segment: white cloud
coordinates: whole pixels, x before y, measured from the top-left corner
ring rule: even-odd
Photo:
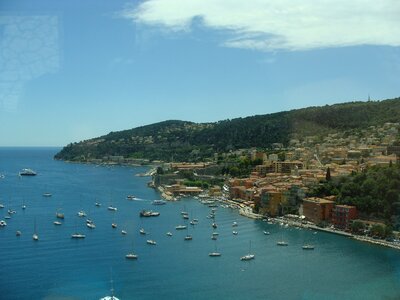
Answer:
[[[148,0],[135,7],[128,7],[122,12],[123,17],[130,19],[139,24],[164,28],[174,31],[190,31],[194,19],[200,20],[204,27],[216,30],[230,31],[234,36],[224,41],[223,45],[230,47],[245,48],[260,50],[306,50],[320,48],[366,45],[377,45],[400,46],[400,1],[396,0],[317,0],[251,0],[247,1],[239,0]]]

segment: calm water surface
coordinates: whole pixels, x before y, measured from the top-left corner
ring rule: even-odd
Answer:
[[[110,293],[111,268],[116,296],[122,299],[400,299],[400,252],[363,243],[330,234],[281,227],[241,217],[235,210],[218,208],[216,216],[219,236],[215,243],[211,238],[212,229],[210,220],[206,218],[210,209],[192,198],[161,206],[153,206],[150,201],[161,198],[154,190],[147,188],[146,184],[150,179],[133,175],[145,172],[147,168],[113,167],[65,163],[51,159],[58,149],[52,148],[0,148],[0,173],[6,176],[0,180],[0,202],[7,207],[0,209],[0,219],[4,218],[9,207],[17,212],[0,231],[0,299],[98,299]],[[193,237],[193,241],[183,241],[187,231],[176,231],[174,226],[185,223],[180,214],[183,208],[200,221],[198,225],[189,227],[189,232]],[[85,226],[85,218],[78,218],[77,211],[84,209],[96,225],[96,229],[91,230]],[[139,218],[140,209],[156,209],[162,214],[156,218]],[[36,177],[20,177],[16,175],[23,168],[31,168],[39,172]],[[62,226],[53,225],[57,208],[66,215]],[[251,252],[256,253],[256,259],[249,262],[239,261],[241,256],[248,253],[251,240]],[[124,255],[133,250],[139,255],[138,261],[127,261]],[[304,242],[313,242],[316,247],[314,251],[304,251],[300,248]],[[71,236],[76,230],[86,234],[86,240],[72,240]],[[213,259],[207,255],[217,247],[222,256]],[[275,242],[282,238],[289,242],[289,247],[278,247]],[[40,240],[36,243],[32,239],[35,221]],[[232,224],[235,220],[238,224],[238,235],[232,235]],[[133,194],[141,200],[132,201],[125,199],[128,194]],[[158,241],[156,246],[146,245],[146,238]],[[138,230],[142,227],[150,233],[146,236],[140,235]],[[110,203],[118,208],[117,212],[106,210]],[[42,197],[43,192],[51,192],[53,197]],[[166,237],[166,231],[172,231],[173,237]],[[118,224],[117,230],[110,227],[113,222]],[[102,207],[95,207],[94,202],[102,202]],[[19,238],[15,234],[18,229],[23,233]],[[264,230],[270,231],[271,235],[263,235]],[[23,203],[28,207],[24,210],[20,209]],[[122,229],[127,231],[127,235],[120,234]]]

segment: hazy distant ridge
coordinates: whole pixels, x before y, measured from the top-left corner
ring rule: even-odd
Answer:
[[[223,152],[236,149],[254,147],[269,148],[274,143],[282,143],[286,146],[291,138],[302,140],[305,136],[316,135],[322,135],[329,132],[359,129],[388,122],[400,122],[400,98],[381,101],[354,102],[316,107],[312,107],[270,114],[239,118],[211,123],[197,123],[175,120],[166,121],[136,128],[117,132],[112,132],[106,135],[66,146],[54,157],[58,159],[79,161],[107,156],[119,156],[139,158],[146,158],[151,160],[180,161],[198,160],[210,157],[216,152]]]

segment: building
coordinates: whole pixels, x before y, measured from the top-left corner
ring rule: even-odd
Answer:
[[[318,224],[324,221],[329,222],[332,218],[332,213],[334,202],[326,199],[314,197],[310,197],[303,200],[303,213],[306,218],[316,224]]]
[[[332,223],[333,223],[335,227],[342,229],[349,229],[352,222],[352,220],[356,219],[358,214],[357,213],[357,209],[355,206],[341,205],[337,205],[333,208],[332,213]]]

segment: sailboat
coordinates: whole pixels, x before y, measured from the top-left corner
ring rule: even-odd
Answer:
[[[251,260],[255,258],[255,255],[253,254],[251,254],[251,241],[249,241],[249,253],[241,257],[240,260],[245,261]]]
[[[38,241],[39,239],[37,232],[36,223],[36,219],[35,217],[34,224],[34,233],[32,237],[34,241]]]
[[[212,257],[217,257],[221,256],[221,253],[217,251],[217,246],[215,243],[215,249],[214,251],[209,253],[209,256]]]
[[[194,239],[191,237],[193,236],[188,233],[188,228],[186,228],[187,233],[185,237],[184,238],[185,241],[188,241]]]
[[[101,300],[119,300],[119,298],[115,297],[114,294],[114,290],[112,276],[111,274],[111,281],[110,279],[111,286],[110,293],[111,291],[111,296],[106,296],[99,299]]]
[[[286,242],[283,238],[283,232],[282,235],[281,240],[277,242],[277,245],[280,246],[288,246],[288,242]]]
[[[137,259],[138,257],[138,255],[133,252],[126,254],[125,257],[127,259]],[[133,240],[132,243],[133,245]],[[133,250],[133,247],[132,248]]]
[[[74,232],[71,236],[71,238],[76,239],[82,239],[86,237],[85,234],[78,233],[77,229],[76,222],[75,223],[75,234]]]

